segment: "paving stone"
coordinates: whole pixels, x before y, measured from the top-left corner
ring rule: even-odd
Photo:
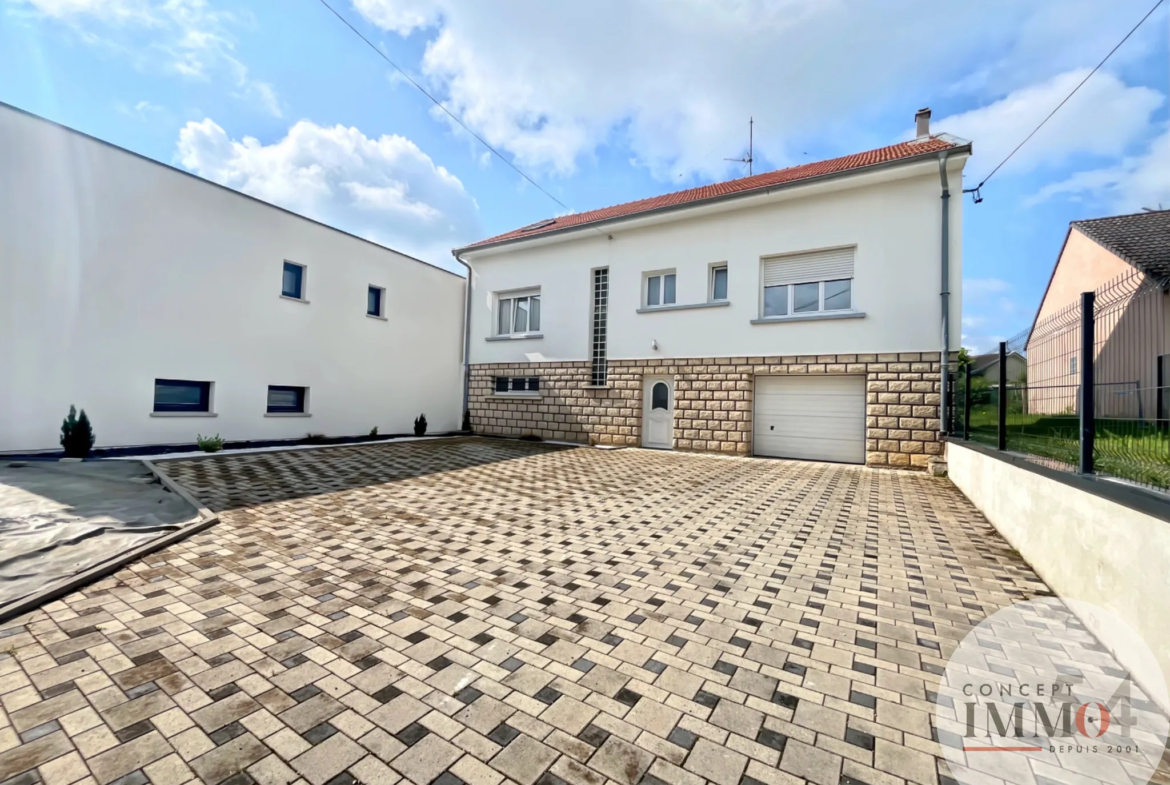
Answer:
[[[842,757],[791,738],[785,743],[785,749],[779,766],[783,770],[821,785],[836,785],[840,776]]]
[[[705,738],[699,738],[684,765],[684,769],[720,785],[737,785],[747,764],[748,757],[742,754],[718,745]]]
[[[589,766],[622,785],[635,785],[654,761],[653,755],[615,736],[610,735],[590,760]]]
[[[172,749],[158,732],[151,732],[97,755],[87,761],[90,768],[99,784],[104,785],[143,767],[172,753]]]
[[[293,759],[290,765],[312,785],[323,785],[367,755],[366,751],[357,743],[343,734],[337,733]]]
[[[389,765],[416,785],[427,785],[456,761],[462,754],[461,750],[432,733],[395,758]]]
[[[233,785],[310,782],[291,762],[326,757],[317,750],[356,744],[362,757],[326,781],[393,785],[408,767],[416,785],[524,785],[495,767],[536,743],[554,757],[531,785],[625,785],[639,771],[645,785],[794,785],[799,767],[818,783],[844,774],[868,785],[893,785],[895,779],[938,785],[926,701],[948,646],[981,618],[1045,588],[954,487],[931,478],[852,467],[629,450],[603,451],[517,441],[457,438],[163,462],[163,468],[221,516],[217,525],[55,602],[52,610],[0,641],[29,651],[0,661],[0,695],[11,724],[0,733],[0,781],[45,767],[69,777],[76,757],[126,785],[182,776],[181,765]],[[631,775],[610,761],[630,751]],[[315,768],[324,777],[345,755]],[[711,373],[742,374],[733,363]]]
[[[533,785],[559,755],[557,751],[546,746],[527,735],[521,734],[490,761],[491,766],[521,785]]]
[[[6,781],[24,772],[39,766],[73,750],[65,733],[57,732],[17,746],[0,753],[0,782]]]
[[[211,750],[188,763],[206,785],[217,785],[269,755],[270,750],[250,733],[245,733]]]

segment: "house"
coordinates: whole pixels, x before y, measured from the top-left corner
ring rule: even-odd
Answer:
[[[1038,414],[1077,413],[1077,391],[1085,358],[1081,356],[1080,332],[1074,323],[1069,329],[1055,329],[1052,325],[1079,319],[1078,305],[1082,292],[1096,292],[1095,363],[1096,412],[1098,416],[1145,420],[1166,418],[1165,405],[1159,392],[1168,371],[1165,358],[1170,325],[1167,289],[1170,284],[1170,209],[1071,222],[1029,334],[1026,348],[1029,411]]]
[[[538,222],[454,251],[472,269],[468,350],[470,414],[477,432],[593,443],[902,466],[925,466],[943,447],[940,437],[940,362],[944,323],[957,338],[961,303],[961,199],[948,199],[948,183],[957,196],[970,142],[929,131],[929,110],[921,111],[916,139],[879,149]]]
[[[0,105],[0,374],[0,452],[57,450],[60,424],[71,404],[85,409],[92,420],[98,447],[194,443],[197,434],[219,434],[229,440],[300,439],[311,433],[333,436],[411,432],[414,418],[425,412],[432,431],[454,430],[460,423],[460,361],[465,278],[8,106]]]
[[[999,382],[999,352],[992,352],[971,357],[971,378],[985,378],[991,386],[997,386]],[[1005,364],[1007,371],[1006,377],[1009,384],[1015,384],[1027,378],[1027,365],[1025,357],[1021,353],[1014,351],[1009,351],[1006,355],[1006,360]]]

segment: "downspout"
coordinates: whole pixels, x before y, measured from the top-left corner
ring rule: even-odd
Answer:
[[[948,404],[948,380],[950,335],[949,312],[949,190],[948,174],[946,167],[949,150],[945,150],[939,154],[939,171],[942,191],[941,196],[942,211],[941,216],[941,289],[942,351],[940,358],[940,435],[946,436],[948,431],[946,416]]]
[[[462,428],[463,416],[469,416],[469,385],[470,365],[469,361],[470,351],[471,317],[473,272],[469,263],[461,258],[457,251],[452,251],[453,255],[457,261],[465,267],[467,272],[467,283],[465,289],[465,303],[463,349],[462,361],[463,365],[463,384],[462,407],[460,414],[460,424]]]

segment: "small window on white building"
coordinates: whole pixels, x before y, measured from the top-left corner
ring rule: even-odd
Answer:
[[[282,289],[282,296],[292,299],[305,300],[306,269],[304,265],[297,264],[293,262],[285,261],[283,266]]]
[[[267,395],[267,414],[304,414],[307,410],[308,387],[269,385]]]
[[[1077,357],[1074,355],[1069,357],[1069,375],[1076,375],[1077,371]]]
[[[727,288],[728,284],[728,269],[726,265],[716,265],[711,268],[711,276],[709,298],[712,302],[726,301],[728,298]]]
[[[541,328],[541,301],[539,288],[520,292],[501,293],[497,297],[496,334],[500,336],[512,336],[539,333]]]
[[[672,271],[660,271],[662,272],[647,273],[644,277],[643,307],[658,307],[676,304],[676,274]]]
[[[380,318],[385,316],[384,311],[385,289],[371,284],[368,288],[367,303],[367,315]]]
[[[212,392],[213,382],[166,379],[155,379],[153,409],[154,413],[173,413],[206,414],[211,412]]]

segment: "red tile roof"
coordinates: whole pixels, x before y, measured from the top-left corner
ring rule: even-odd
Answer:
[[[522,228],[470,244],[466,249],[537,236],[549,232],[587,225],[620,217],[630,216],[666,207],[701,201],[726,195],[750,191],[918,156],[966,145],[964,140],[936,136],[920,142],[916,141],[904,142],[864,152],[818,162],[813,162],[758,175],[698,187],[595,210],[567,215],[530,224],[531,228]]]

